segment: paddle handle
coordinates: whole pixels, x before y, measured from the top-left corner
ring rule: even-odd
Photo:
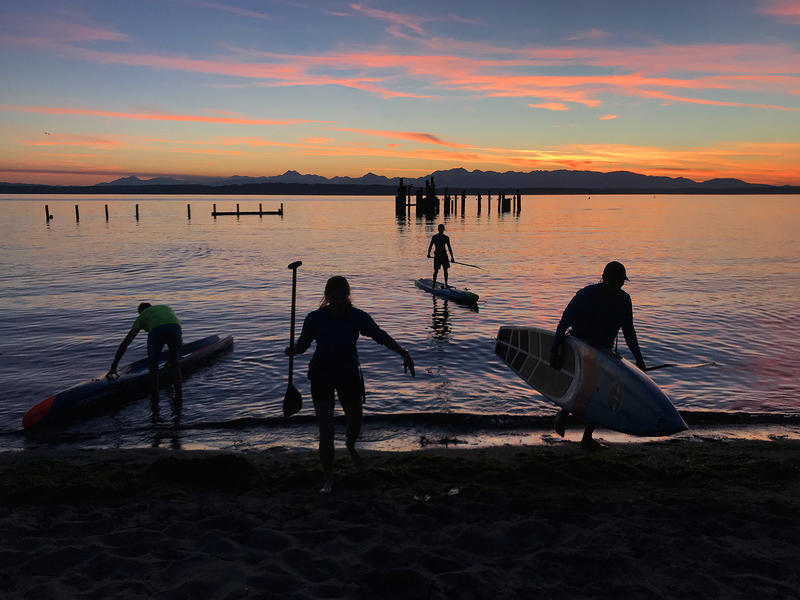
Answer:
[[[289,346],[291,351],[289,359],[289,370],[288,379],[290,385],[293,379],[293,371],[295,336],[296,301],[297,269],[302,265],[302,261],[296,261],[287,266],[292,270],[292,291],[291,308],[290,331],[290,337]]]

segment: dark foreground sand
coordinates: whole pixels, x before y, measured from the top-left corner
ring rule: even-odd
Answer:
[[[318,497],[320,474],[314,454],[273,451],[251,454],[145,451],[88,451],[63,457],[32,452],[0,455],[0,598],[185,598],[189,599],[284,598],[765,598],[797,598],[800,588],[800,443],[722,441],[619,445],[589,455],[570,443],[544,447],[367,454],[363,470],[357,473],[340,454],[333,496]]]

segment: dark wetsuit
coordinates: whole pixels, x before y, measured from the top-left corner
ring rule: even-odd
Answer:
[[[449,237],[443,233],[438,233],[432,236],[428,251],[429,253],[432,245],[434,248],[434,270],[438,270],[441,266],[446,269],[449,268],[450,264],[448,257],[448,248],[450,248],[450,244]],[[450,251],[452,253],[451,248]]]
[[[577,292],[564,311],[556,332],[551,352],[556,352],[563,341],[568,328],[572,327],[572,334],[594,345],[608,350],[612,349],[619,329],[622,328],[626,342],[637,361],[642,361],[642,356],[633,324],[632,303],[629,294],[620,289],[609,292],[602,283],[586,286]]]
[[[334,417],[335,393],[345,413],[348,441],[354,441],[360,433],[362,414],[363,386],[361,379],[356,345],[359,335],[365,335],[384,345],[390,342],[390,336],[378,326],[365,311],[349,306],[342,317],[336,317],[327,306],[314,311],[306,316],[296,347],[298,353],[305,352],[316,339],[316,349],[310,362],[308,376],[311,383],[311,392],[320,432],[320,454],[324,465],[332,466],[334,449]]]

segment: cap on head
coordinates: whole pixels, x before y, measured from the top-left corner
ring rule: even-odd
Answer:
[[[148,308],[151,307],[151,304],[146,302],[142,302],[138,307],[138,313],[141,313]]]
[[[440,233],[444,232],[445,228],[446,227],[442,224],[439,224],[438,227],[439,234]]]
[[[623,264],[617,261],[610,261],[605,267],[601,278],[605,281],[624,281],[628,280],[625,268]]]

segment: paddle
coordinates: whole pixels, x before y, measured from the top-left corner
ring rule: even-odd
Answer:
[[[482,269],[482,267],[475,265],[467,263],[465,263],[457,261],[452,261],[452,263],[470,267],[483,270]]]
[[[449,262],[453,263],[451,264],[457,264],[474,268],[483,270],[482,269],[482,267],[475,265],[461,262],[453,260]],[[434,258],[429,256],[428,258]]]
[[[293,273],[292,280],[292,293],[290,335],[290,344],[289,369],[287,390],[283,402],[283,413],[285,417],[291,416],[299,411],[302,406],[302,396],[293,383],[293,371],[294,351],[295,329],[296,298],[296,289],[297,269],[302,265],[302,261],[296,261],[287,266]]]
[[[703,362],[705,363],[688,364],[666,363],[661,364],[653,366],[649,366],[644,369],[646,372],[659,369],[666,368],[694,368],[706,366],[713,366],[717,364],[714,362]]]

